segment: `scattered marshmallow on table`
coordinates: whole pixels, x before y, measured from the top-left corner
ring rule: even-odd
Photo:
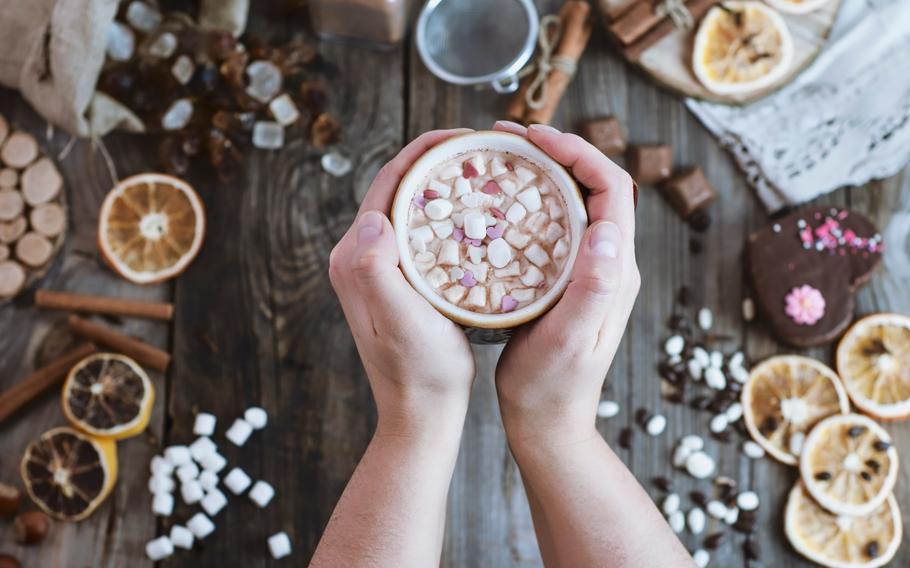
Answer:
[[[249,493],[249,497],[261,508],[265,508],[275,495],[274,489],[271,485],[264,481],[260,480],[255,483]]]
[[[231,490],[234,494],[239,495],[243,493],[248,488],[252,482],[251,478],[239,467],[234,467],[223,480],[226,487]]]
[[[191,461],[192,457],[189,448],[184,445],[174,445],[176,446],[171,446],[165,449],[165,459],[174,466],[178,467]]]
[[[193,431],[197,436],[210,436],[214,434],[217,420],[214,415],[207,413],[198,413],[195,419]]]
[[[253,427],[245,420],[241,418],[237,418],[233,423],[229,429],[225,432],[225,437],[235,445],[239,447],[243,446],[253,431]]]
[[[181,483],[185,483],[198,478],[200,471],[196,463],[190,462],[183,465],[178,468],[176,474]]]
[[[196,480],[191,480],[181,484],[181,495],[185,504],[194,504],[200,502],[205,495],[200,483]]]
[[[153,496],[152,507],[153,515],[168,517],[173,513],[174,505],[174,497],[169,493],[158,493]]]
[[[268,544],[271,554],[274,559],[279,559],[287,556],[291,554],[291,544],[288,535],[284,532],[279,532],[268,538]]]
[[[174,472],[175,466],[165,459],[164,457],[156,455],[152,459],[150,463],[150,469],[152,474],[155,475],[169,476]]]
[[[149,490],[152,494],[171,493],[175,488],[175,482],[170,476],[158,475],[153,475],[149,481]]]
[[[162,536],[150,541],[146,545],[146,555],[153,561],[159,561],[172,555],[174,551],[174,546],[170,539],[166,536]]]
[[[201,436],[194,441],[189,447],[192,458],[197,462],[200,462],[205,456],[217,451],[217,445],[209,437]]]
[[[212,517],[216,516],[228,503],[227,497],[219,490],[216,488],[208,492],[201,501],[201,506],[208,515]]]
[[[268,420],[267,412],[262,407],[249,407],[244,414],[244,420],[252,426],[256,430],[264,429],[267,424]]]
[[[187,528],[199,539],[203,539],[215,530],[215,525],[205,514],[200,512],[194,515],[187,523]]]
[[[210,470],[204,469],[200,474],[198,480],[204,491],[208,492],[217,487],[219,479],[216,473]]]
[[[170,532],[169,538],[174,546],[188,550],[192,549],[193,544],[195,537],[192,531],[181,525],[173,525]]]
[[[227,460],[220,454],[216,452],[211,453],[211,454],[204,456],[200,462],[204,470],[210,471],[214,473],[220,472],[227,464]]]

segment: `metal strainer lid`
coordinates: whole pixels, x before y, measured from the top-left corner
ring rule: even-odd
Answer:
[[[434,75],[448,82],[461,85],[491,83],[497,91],[508,91],[517,89],[517,74],[532,56],[537,38],[539,25],[537,10],[530,0],[429,0],[420,15],[417,25],[416,44],[422,60]]]

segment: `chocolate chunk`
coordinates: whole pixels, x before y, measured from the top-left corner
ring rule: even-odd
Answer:
[[[669,177],[672,171],[672,148],[667,145],[636,145],[628,149],[627,156],[627,163],[629,171],[634,180],[642,184],[655,184]]]
[[[691,228],[696,231],[702,233],[706,231],[710,227],[712,219],[706,210],[701,210],[692,214],[687,220]]]
[[[682,218],[689,218],[694,213],[703,209],[716,199],[716,193],[713,187],[699,167],[691,167],[683,170],[661,184],[663,193],[673,207]]]
[[[585,122],[582,127],[582,136],[589,142],[599,150],[608,156],[614,156],[623,154],[627,147],[626,140],[621,125],[617,119],[612,116],[596,119]]]

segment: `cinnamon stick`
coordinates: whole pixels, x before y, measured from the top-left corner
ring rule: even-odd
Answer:
[[[625,57],[631,61],[638,61],[644,52],[678,28],[675,25],[670,18],[665,18],[633,43],[627,46],[623,51]],[[699,21],[708,11],[712,7],[721,0],[691,0],[685,4],[695,22]]]
[[[72,314],[68,319],[68,324],[71,330],[82,337],[128,356],[132,358],[142,365],[160,372],[166,371],[170,361],[170,355],[165,351],[101,325],[89,321]]]
[[[518,90],[513,97],[507,107],[505,116],[509,120],[520,124],[524,124],[524,117],[528,109],[526,99],[528,90],[534,78],[532,74],[524,77],[521,82]]]
[[[174,306],[170,303],[145,301],[96,296],[65,292],[46,290],[37,290],[35,294],[35,305],[40,308],[53,309],[69,311],[143,318],[168,321],[173,318]]]
[[[96,352],[96,347],[90,343],[84,343],[38,370],[0,395],[0,423],[24,405],[64,379],[71,368],[82,359]]]
[[[646,0],[635,4],[619,18],[609,26],[609,30],[624,46],[633,43],[667,16],[657,14],[656,6],[651,0]]]
[[[577,62],[585,49],[591,34],[591,26],[589,20],[590,6],[585,0],[568,0],[559,12],[563,27],[563,35],[554,54]],[[551,71],[546,81],[547,89],[547,97],[541,109],[529,109],[525,116],[525,123],[549,124],[570,81],[572,76],[557,68]]]

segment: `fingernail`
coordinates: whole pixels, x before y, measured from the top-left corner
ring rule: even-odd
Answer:
[[[621,240],[621,234],[617,225],[611,222],[604,221],[596,224],[591,234],[589,241],[589,245],[594,256],[609,258],[617,258],[618,252]]]
[[[499,120],[495,122],[494,127],[499,127],[508,129],[512,130],[516,130],[525,131],[526,127],[516,122],[511,121],[507,120]]]
[[[533,131],[551,133],[558,134],[562,132],[550,125],[542,124],[533,124],[528,127],[529,130]]]
[[[367,244],[374,242],[382,232],[382,214],[376,211],[370,211],[363,214],[358,221],[358,226],[357,241],[358,245]]]

